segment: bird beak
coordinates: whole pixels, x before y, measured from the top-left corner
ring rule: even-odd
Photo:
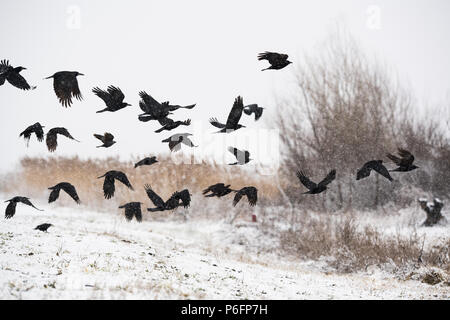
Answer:
[[[47,79],[53,78],[53,75],[45,78],[44,79],[44,80]]]
[[[79,74],[78,75],[83,76],[85,75],[81,73],[77,73]]]

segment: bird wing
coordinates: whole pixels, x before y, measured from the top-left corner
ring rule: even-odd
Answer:
[[[369,176],[372,168],[371,167],[371,162],[368,162],[364,164],[362,168],[360,168],[357,172],[357,180],[359,180],[365,178]]]
[[[142,100],[139,104],[140,107],[142,111],[148,113],[152,113],[154,109],[160,106],[160,103],[144,91],[140,91],[139,95]],[[142,104],[140,103],[143,102]]]
[[[336,170],[331,170],[328,175],[320,182],[319,181],[319,186],[325,186],[332,182],[336,177]]]
[[[109,103],[110,105],[111,99],[110,93],[97,87],[93,88],[92,92],[103,100],[108,107]]]
[[[67,183],[68,184],[64,184],[61,186],[64,191],[78,204],[80,204],[80,200],[76,191],[75,187],[71,184]]]
[[[72,102],[72,92],[70,86],[67,81],[65,76],[62,74],[55,74],[53,84],[55,93],[63,107],[66,107],[71,106]]]
[[[242,189],[238,191],[235,196],[233,200],[233,206],[236,206],[237,204],[241,199],[244,194],[243,190]]]
[[[281,54],[273,52],[263,52],[265,53],[260,53],[258,56],[258,60],[268,60],[268,61],[271,65],[279,63],[281,61],[287,60],[288,59],[288,55],[286,54]]]
[[[402,162],[402,159],[401,159],[394,155],[388,153],[387,156],[389,159],[393,161],[396,165],[401,166]]]
[[[24,204],[32,207],[40,211],[44,211],[40,209],[39,209],[33,205],[29,199],[25,198],[21,198],[20,202]]]
[[[9,219],[13,217],[15,215],[16,205],[17,203],[14,201],[10,201],[6,208],[5,213],[5,219]]]
[[[124,184],[130,189],[133,190],[133,188],[127,177],[124,172],[117,171],[114,177],[114,178],[118,180]]]
[[[52,129],[55,132],[73,140],[77,140],[72,136],[71,135],[66,128],[60,127]]]
[[[51,203],[57,200],[59,196],[60,190],[60,188],[54,188],[53,190],[52,188],[51,194],[50,192],[48,203]]]
[[[107,175],[104,180],[103,187],[104,195],[105,199],[109,199],[113,197],[115,192],[115,180]]]
[[[54,129],[50,129],[46,137],[46,143],[49,151],[52,152],[56,150],[57,146],[57,133]]]
[[[20,89],[25,90],[30,90],[31,88],[30,86],[25,79],[25,78],[18,73],[14,71],[9,73],[6,79],[12,85]]]
[[[39,122],[32,126],[34,126],[34,131],[39,142],[42,142],[44,138],[44,132],[42,127]]]
[[[111,85],[112,86],[108,86],[107,90],[111,96],[112,100],[118,103],[123,101],[125,97],[123,93],[120,88],[116,87]]]
[[[226,126],[226,128],[234,128],[237,126],[242,115],[242,112],[244,108],[243,101],[242,97],[238,96],[235,100],[235,101],[227,119]]]
[[[238,154],[242,154],[242,150],[241,152],[239,149],[232,147],[228,147],[227,150],[231,153],[237,158],[238,156]]]
[[[404,149],[400,148],[398,148],[398,152],[402,159],[402,165],[405,166],[411,166],[414,161],[414,156],[408,151]]]
[[[110,133],[105,133],[104,135],[105,141],[113,141],[114,139],[114,135],[113,135]]]
[[[225,128],[226,126],[226,125],[221,123],[215,118],[210,118],[209,122],[214,126],[218,128]]]
[[[162,198],[153,191],[150,185],[146,184],[144,187],[145,191],[146,191],[147,195],[154,205],[159,208],[163,208],[164,206],[164,202]]]
[[[125,216],[126,220],[131,221],[134,215],[134,208],[133,208],[129,206],[123,206],[123,207],[125,210]]]
[[[383,165],[381,161],[377,162],[376,162],[371,166],[374,171],[375,169],[375,171],[389,180],[392,181],[393,179],[390,174],[386,167]]]
[[[310,190],[316,188],[317,186],[317,184],[313,182],[301,171],[297,171],[297,173],[296,174],[301,183],[308,189]]]
[[[195,147],[195,146],[191,140],[186,136],[184,136],[182,140],[180,141],[184,144],[190,147]]]
[[[257,189],[254,187],[246,187],[245,189],[244,187],[244,192],[248,199],[250,206],[255,206],[257,201]]]
[[[169,149],[173,152],[177,152],[177,151],[181,150],[181,142],[175,141],[170,141],[168,145],[169,145]]]
[[[176,192],[175,197],[179,200],[181,200],[183,207],[186,208],[190,206],[190,203],[191,199],[190,194],[188,190],[189,189],[185,189],[179,192]]]

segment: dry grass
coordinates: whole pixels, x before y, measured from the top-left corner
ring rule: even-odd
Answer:
[[[21,159],[21,170],[10,174],[0,181],[0,192],[11,194],[22,193],[33,198],[47,198],[49,194],[48,187],[64,181],[72,183],[76,188],[84,208],[104,211],[117,210],[118,206],[126,202],[139,201],[151,204],[144,190],[144,185],[148,183],[163,199],[167,199],[174,191],[187,188],[194,194],[193,203],[201,206],[205,199],[200,195],[202,190],[208,186],[219,182],[230,183],[234,189],[252,185],[258,188],[261,201],[278,197],[278,191],[271,182],[272,177],[255,175],[248,173],[237,167],[209,164],[174,164],[170,158],[159,158],[159,162],[150,166],[144,166],[134,169],[134,164],[139,159],[131,159],[127,162],[122,162],[114,158],[81,160],[77,157],[68,158],[62,157],[49,159],[45,158],[27,158]],[[133,186],[135,190],[129,190],[119,182],[116,182],[116,194],[111,200],[104,200],[102,188],[104,179],[96,179],[110,170],[119,170],[125,173]],[[74,202],[66,194],[62,193],[56,205],[74,206]],[[231,200],[228,196],[225,201],[231,208]],[[215,201],[215,206],[219,203],[224,201]]]
[[[407,236],[401,235],[387,236],[378,230],[370,226],[366,226],[361,230],[353,217],[346,215],[337,219],[322,214],[315,217],[305,217],[297,228],[292,228],[280,233],[281,247],[284,251],[300,257],[316,260],[322,257],[331,257],[330,266],[341,272],[351,272],[366,270],[370,266],[377,266],[381,267],[386,264],[393,266],[398,271],[405,270],[410,267],[416,268],[421,266],[442,268],[450,275],[450,239],[442,243],[438,243],[427,249],[423,249],[423,239],[414,232]]]

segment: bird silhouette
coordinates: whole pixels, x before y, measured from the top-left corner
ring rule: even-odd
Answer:
[[[105,199],[109,199],[113,197],[115,192],[115,180],[118,180],[129,188],[129,189],[134,190],[125,173],[119,171],[112,170],[97,178],[105,178],[104,181],[103,187],[104,195]]]
[[[250,154],[249,152],[244,150],[240,150],[234,147],[228,147],[228,151],[230,152],[236,157],[237,161],[238,162],[233,163],[228,164],[230,165],[243,165],[251,161]]]
[[[146,184],[144,188],[149,198],[155,206],[154,208],[148,208],[147,210],[151,212],[163,211],[174,210],[180,206],[184,206],[185,208],[189,207],[191,199],[191,195],[187,189],[180,191],[174,192],[170,198],[165,202],[163,200],[160,196],[155,193],[150,185]]]
[[[9,202],[6,208],[5,213],[5,219],[9,219],[13,217],[15,215],[17,203],[21,203],[32,207],[39,211],[44,211],[40,209],[39,209],[32,204],[29,199],[30,198],[19,196],[17,196],[10,199],[5,201],[5,202]]]
[[[221,123],[215,118],[210,118],[210,122],[213,126],[222,129],[215,133],[227,133],[232,132],[241,128],[246,127],[239,124],[240,119],[244,108],[243,101],[242,97],[238,96],[235,100],[232,108],[228,116],[226,124]]]
[[[272,52],[267,52],[266,50],[266,52],[258,54],[258,60],[268,60],[268,61],[271,65],[270,67],[263,69],[262,70],[262,71],[271,69],[278,70],[283,68],[292,63],[288,60],[288,56],[287,54],[283,54]]]
[[[357,172],[357,176],[356,180],[359,180],[365,178],[369,176],[372,170],[376,171],[378,173],[386,178],[391,181],[394,179],[390,176],[389,172],[383,164],[383,160],[371,160],[373,161],[366,162]]]
[[[77,76],[81,76],[85,75],[76,71],[60,71],[51,76],[44,79],[49,79],[53,78],[53,82],[54,90],[56,95],[63,107],[70,107],[72,103],[72,99],[74,96],[77,100],[81,101],[83,98],[78,85]]]
[[[142,219],[141,202],[132,202],[124,204],[118,208],[125,209],[125,217],[127,221],[131,221],[134,216],[138,222],[142,222]]]
[[[100,140],[103,144],[99,146],[96,147],[98,148],[103,147],[107,148],[110,147],[116,143],[116,141],[114,141],[114,135],[111,134],[106,132],[104,135],[96,134],[92,135],[96,138]]]
[[[51,203],[57,200],[59,196],[60,192],[61,189],[67,193],[77,204],[80,204],[80,200],[75,187],[71,184],[67,182],[61,182],[56,185],[47,189],[52,190],[49,196],[49,198],[48,202]]]
[[[8,60],[2,60],[0,63],[0,86],[4,84],[5,80],[15,87],[24,90],[32,90],[36,88],[36,86],[30,86],[25,79],[20,73],[23,70],[27,69],[21,66],[15,68],[10,65]]]
[[[168,143],[170,151],[175,152],[181,150],[181,143],[182,143],[190,147],[198,147],[193,144],[193,142],[187,137],[193,135],[189,133],[182,133],[180,134],[176,134],[166,139],[162,140],[162,142],[164,142]]]
[[[333,170],[329,172],[329,173],[322,181],[317,184],[313,182],[301,171],[297,171],[297,176],[302,184],[310,191],[303,193],[306,194],[318,194],[326,190],[327,189],[327,185],[333,181],[336,177],[336,170]]]
[[[257,201],[257,193],[258,191],[256,187],[251,186],[249,187],[245,187],[239,190],[232,190],[237,193],[236,194],[233,200],[233,206],[236,206],[243,196],[246,196],[250,205],[251,206],[255,206]]]
[[[408,151],[404,149],[400,148],[398,148],[398,153],[400,156],[400,158],[396,156],[391,154],[387,154],[387,157],[395,163],[398,167],[398,168],[389,171],[406,172],[411,171],[416,169],[420,167],[413,164],[414,160],[414,156]]]
[[[171,105],[168,101],[161,103],[159,102],[151,96],[144,91],[140,91],[140,95],[143,102],[142,106],[140,105],[142,111],[145,113],[151,114],[153,108],[159,109],[164,111],[165,112],[171,112],[181,108],[190,109],[194,108],[196,104],[189,105],[185,106],[175,105]]]
[[[181,125],[188,126],[191,124],[191,120],[189,119],[188,119],[184,121],[173,121],[172,119],[166,118],[165,124],[159,129],[155,131],[155,133],[159,133],[165,130],[169,131],[174,129],[180,126]]]
[[[144,113],[138,116],[138,119],[143,122],[146,122],[151,120],[164,121],[167,117],[171,113],[168,107],[168,103],[163,105],[158,102],[152,97],[144,91],[140,91],[139,95],[141,99],[139,103],[139,107]]]
[[[97,87],[93,88],[92,92],[103,100],[106,106],[107,107],[103,109],[95,112],[100,113],[108,111],[113,112],[120,110],[126,107],[132,105],[123,101],[125,97],[123,93],[120,88],[111,85],[107,87],[107,92]]]
[[[44,140],[44,132],[43,130],[44,126],[40,126],[42,125],[38,122],[34,124],[27,127],[24,131],[20,133],[19,137],[23,136],[28,147],[31,136],[32,133],[35,133],[36,136],[38,141],[41,142]]]
[[[255,121],[259,120],[259,119],[262,115],[264,107],[258,107],[258,105],[256,104],[251,104],[246,106],[245,106],[243,110],[246,115],[251,115],[253,112]]]
[[[43,232],[47,232],[48,228],[54,225],[49,223],[43,223],[45,224],[41,224],[37,226],[34,230],[39,230]]]
[[[136,168],[140,166],[147,165],[151,165],[158,162],[158,159],[157,161],[156,156],[151,156],[153,157],[147,157],[137,162],[134,166],[134,168]]]
[[[46,142],[48,149],[50,152],[54,152],[56,150],[57,146],[57,135],[59,134],[64,136],[75,141],[80,142],[71,136],[71,135],[66,128],[62,127],[56,127],[49,130],[46,135]]]
[[[219,197],[219,198],[228,194],[232,192],[233,190],[229,188],[230,186],[231,185],[226,185],[223,183],[218,183],[213,185],[212,185],[205,189],[202,192],[205,197]]]

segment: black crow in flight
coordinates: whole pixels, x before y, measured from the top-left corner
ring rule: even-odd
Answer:
[[[60,71],[51,76],[44,79],[48,79],[53,78],[53,84],[55,93],[63,107],[70,107],[72,103],[72,98],[75,97],[76,99],[81,101],[83,98],[79,88],[76,76],[81,76],[85,75],[76,71]]]
[[[394,179],[390,176],[389,172],[383,164],[382,165],[383,161],[381,160],[373,160],[364,164],[362,168],[357,171],[357,176],[356,180],[359,180],[365,178],[369,176],[372,170],[376,171],[378,173],[386,178],[391,181]]]
[[[212,118],[210,119],[210,123],[214,126],[221,129],[221,130],[216,133],[228,133],[239,129],[245,127],[245,126],[239,124],[240,119],[244,108],[243,101],[242,97],[238,96],[235,100],[235,101],[231,110],[228,116],[226,124],[223,124],[219,122],[216,118]]]
[[[103,147],[107,148],[112,146],[112,145],[116,143],[116,141],[114,141],[114,136],[110,133],[104,133],[104,135],[96,134],[94,134],[94,137],[100,140],[100,141],[104,144],[96,147],[98,148]]]
[[[286,54],[281,54],[273,52],[266,52],[258,54],[258,60],[268,60],[268,62],[272,65],[266,69],[262,69],[262,71],[271,69],[275,69],[276,70],[281,69],[292,63],[292,62],[288,61],[288,55]]]
[[[122,209],[125,209],[125,217],[127,221],[131,221],[134,215],[135,219],[139,222],[142,222],[142,219],[141,202],[131,202],[118,207]]]
[[[203,190],[203,195],[205,195],[205,197],[219,197],[219,198],[228,194],[232,192],[233,190],[229,188],[230,186],[231,185],[226,185],[223,183],[217,183],[217,184],[209,186],[209,187]]]
[[[237,161],[238,162],[232,163],[228,164],[230,165],[243,165],[251,161],[250,154],[248,151],[243,151],[233,147],[228,147],[228,151],[230,152],[236,157]]]
[[[245,106],[243,110],[246,115],[250,115],[253,113],[254,113],[255,121],[259,120],[259,119],[262,115],[264,107],[258,107],[258,105],[256,104],[252,104],[250,105]]]
[[[29,198],[20,196],[17,196],[4,202],[9,202],[9,203],[6,208],[5,213],[5,219],[9,219],[13,217],[15,214],[17,202],[18,204],[19,202],[32,207],[36,209],[36,210],[43,211],[43,210],[37,208],[30,202]]]
[[[67,193],[77,204],[80,204],[80,200],[78,196],[77,192],[74,186],[71,184],[67,182],[61,182],[56,185],[47,189],[52,190],[49,196],[49,198],[48,202],[51,203],[57,200],[59,196],[60,192],[61,189]]]
[[[136,168],[140,166],[147,165],[151,165],[158,162],[158,159],[157,161],[156,156],[151,156],[153,157],[147,157],[137,162],[134,166],[134,168]]]
[[[387,154],[387,157],[391,160],[397,165],[398,165],[398,168],[389,171],[406,172],[411,171],[416,169],[420,167],[413,165],[414,160],[414,156],[408,151],[404,149],[400,148],[398,148],[398,153],[400,156],[400,158],[391,154]]]
[[[181,108],[190,109],[194,108],[196,104],[194,104],[186,106],[175,105],[171,105],[168,101],[161,103],[157,101],[151,96],[145,92],[141,90],[140,95],[144,102],[142,106],[140,104],[141,110],[145,113],[151,114],[151,108],[155,108],[163,110],[166,112],[171,112]]]
[[[131,105],[123,101],[125,97],[123,93],[120,88],[113,86],[108,86],[107,91],[105,91],[97,87],[93,88],[92,92],[103,100],[107,108],[98,111],[95,113],[101,113],[106,111],[113,112],[117,111]]]
[[[129,189],[134,190],[127,177],[124,172],[112,170],[97,178],[105,178],[104,181],[103,187],[104,195],[105,199],[109,199],[113,197],[115,192],[115,180],[118,180],[127,186]]]
[[[26,142],[27,146],[28,146],[31,136],[32,133],[36,133],[35,134],[39,142],[42,142],[44,138],[44,132],[43,130],[44,126],[40,126],[42,125],[38,122],[34,124],[27,127],[24,131],[20,133],[19,137],[22,136],[23,136]]]
[[[306,194],[318,194],[326,190],[327,189],[327,185],[333,181],[335,179],[336,175],[336,170],[333,170],[329,172],[329,173],[321,182],[317,184],[313,182],[301,171],[297,171],[297,176],[302,184],[310,191],[303,193]]]
[[[250,205],[251,206],[255,206],[257,201],[257,193],[258,191],[256,187],[251,186],[249,187],[245,187],[239,190],[232,190],[237,193],[236,194],[233,200],[233,206],[236,206],[237,204],[244,195],[246,196]]]
[[[169,146],[169,149],[173,152],[175,152],[181,150],[181,143],[182,143],[190,147],[198,147],[193,144],[193,142],[187,137],[193,135],[189,133],[183,133],[181,134],[176,134],[166,139],[162,140],[162,142],[168,142]]]
[[[56,150],[57,146],[57,135],[59,134],[64,136],[75,141],[80,142],[71,136],[71,135],[66,128],[60,127],[56,127],[49,130],[46,135],[46,142],[48,149],[50,152],[54,152]]]
[[[2,60],[0,63],[0,86],[4,84],[5,80],[6,80],[13,86],[23,90],[34,90],[37,86],[30,86],[25,79],[20,73],[23,70],[27,69],[21,66],[15,68],[10,65],[8,60]]]
[[[158,102],[144,91],[141,91],[139,94],[142,100],[139,102],[139,106],[144,113],[138,116],[138,119],[143,122],[146,122],[151,120],[164,121],[171,112],[167,107],[168,103],[163,105]]]
[[[186,208],[190,206],[191,196],[187,189],[180,191],[174,192],[170,198],[165,202],[163,201],[161,197],[156,194],[152,189],[150,185],[146,184],[144,187],[147,194],[149,198],[156,207],[154,208],[148,208],[147,210],[151,212],[162,211],[173,210],[180,206],[182,206]]]
[[[166,120],[162,122],[166,123],[159,129],[155,131],[155,133],[159,133],[165,130],[169,131],[174,129],[180,126],[181,125],[188,126],[191,124],[191,120],[189,119],[188,119],[184,121],[173,121],[172,119],[166,118]]]
[[[47,232],[47,229],[52,226],[53,226],[53,225],[49,223],[45,223],[40,225],[39,225],[33,230],[39,230],[43,232]]]

